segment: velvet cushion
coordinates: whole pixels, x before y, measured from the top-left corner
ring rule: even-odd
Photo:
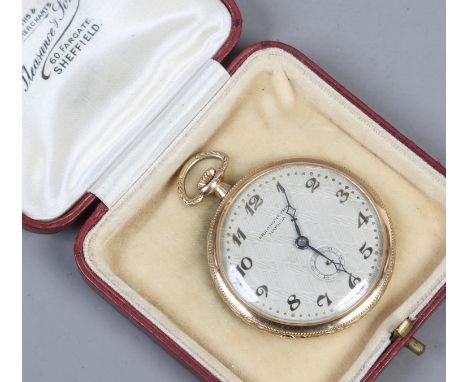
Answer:
[[[252,55],[190,125],[170,144],[165,152],[141,178],[109,211],[88,235],[85,242],[85,259],[93,271],[217,376],[225,380],[266,381],[280,380],[313,381],[359,380],[389,343],[391,332],[404,319],[417,313],[445,282],[445,179],[356,108],[295,58],[280,49],[266,49]],[[378,193],[392,220],[396,242],[396,265],[388,289],[372,311],[350,328],[336,334],[310,339],[282,338],[259,330],[246,324],[234,315],[218,295],[211,281],[206,260],[206,238],[208,226],[217,202],[213,199],[192,208],[186,208],[178,198],[175,181],[179,168],[188,157],[199,150],[225,151],[232,158],[225,179],[232,184],[252,169],[273,161],[294,157],[307,157],[326,160],[347,168],[363,179]]]

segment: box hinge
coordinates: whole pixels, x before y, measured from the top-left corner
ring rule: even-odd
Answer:
[[[403,338],[407,336],[413,327],[413,321],[407,318],[395,329],[392,335],[392,339],[399,338]],[[411,351],[418,356],[423,354],[425,350],[425,344],[420,341],[414,337],[411,337],[408,341],[405,346]]]

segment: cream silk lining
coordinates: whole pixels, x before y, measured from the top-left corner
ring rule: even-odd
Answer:
[[[220,0],[100,0],[71,0],[66,2],[54,0],[29,0],[23,2],[23,154],[23,213],[34,219],[49,220],[60,216],[88,191],[103,191],[102,178],[112,184],[112,193],[127,190],[132,180],[127,177],[148,165],[146,155],[134,155],[125,177],[111,168],[121,154],[149,129],[155,130],[151,123],[160,117],[173,99],[179,99],[181,89],[205,66],[226,40],[231,28],[231,15]],[[156,139],[144,138],[149,147],[155,147],[167,132],[163,128]],[[212,84],[206,81],[206,88],[199,86],[195,98],[210,90]],[[172,117],[167,125],[172,124],[178,115]],[[47,80],[42,78],[42,68],[46,76]],[[33,70],[36,61],[41,63]],[[59,4],[67,4],[66,10]]]
[[[390,333],[402,320],[419,310],[445,281],[445,179],[354,107],[292,56],[278,49],[259,51],[248,59],[211,102],[133,187],[102,219],[88,235],[85,242],[85,260],[97,274],[222,380],[269,381],[278,380],[315,381],[358,380],[388,344]],[[185,207],[177,196],[175,178],[179,167],[191,154],[204,149],[220,150],[230,154],[231,162],[226,181],[233,183],[248,171],[272,161],[294,157],[309,157],[330,161],[346,167],[369,183],[380,196],[391,217],[396,237],[396,263],[393,277],[385,294],[375,308],[354,326],[337,334],[311,339],[288,339],[261,332],[235,317],[217,294],[209,275],[206,258],[206,237],[209,221],[215,210],[216,200],[210,200],[192,208]]]

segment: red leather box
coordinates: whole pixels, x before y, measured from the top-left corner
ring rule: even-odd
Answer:
[[[25,123],[26,133],[23,225],[26,229],[43,233],[59,231],[87,212],[91,212],[75,241],[75,256],[79,269],[92,287],[204,380],[285,380],[284,370],[296,370],[287,376],[295,380],[309,380],[312,370],[316,380],[374,380],[445,297],[445,168],[331,77],[315,63],[293,47],[277,42],[260,42],[242,51],[226,68],[222,62],[240,38],[242,19],[234,0],[166,1],[153,2],[140,0],[129,5],[112,2],[112,7],[85,2],[71,3],[69,9],[51,9],[46,3],[37,10],[57,19],[52,34],[40,30],[31,32],[24,57]],[[277,159],[305,156],[329,160],[350,168],[379,192],[395,226],[397,259],[392,281],[382,300],[372,312],[346,331],[316,339],[284,339],[255,329],[239,321],[222,302],[211,283],[205,257],[205,235],[214,205],[187,212],[176,197],[175,176],[186,158],[203,148],[228,152],[235,163],[229,176],[235,180],[248,170]],[[318,373],[314,362],[327,365],[317,354],[317,347],[343,359],[342,365]],[[38,49],[45,49],[47,56],[36,69],[33,58]],[[315,142],[306,146],[303,139],[293,141],[298,130]],[[409,324],[401,337],[393,334],[402,322]],[[305,359],[292,360],[287,355],[297,350]],[[282,151],[279,142],[290,141]],[[417,268],[414,257],[425,266]]]

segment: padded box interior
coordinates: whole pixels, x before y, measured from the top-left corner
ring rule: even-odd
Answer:
[[[389,343],[390,332],[404,319],[417,313],[445,281],[445,179],[413,153],[360,111],[293,56],[281,49],[263,49],[250,56],[217,95],[186,128],[139,180],[108,212],[85,238],[85,260],[95,273],[222,380],[267,381],[285,380],[314,381],[359,380]],[[329,161],[345,167],[363,179],[378,193],[392,220],[396,242],[396,262],[392,279],[382,298],[373,310],[350,328],[335,334],[309,339],[284,338],[261,331],[246,324],[234,315],[218,295],[210,278],[206,257],[206,239],[209,223],[217,202],[214,198],[192,208],[185,207],[177,195],[176,180],[179,168],[189,156],[201,150],[219,150],[227,153],[232,159],[225,178],[232,184],[250,170],[273,161],[295,157],[307,157]]]

